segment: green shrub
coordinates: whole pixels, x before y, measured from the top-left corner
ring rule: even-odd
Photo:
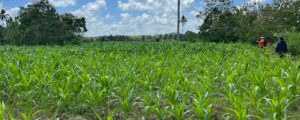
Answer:
[[[300,33],[289,33],[287,37],[287,39],[289,50],[291,54],[296,56],[300,55],[300,50],[299,48],[300,44],[300,40],[299,42],[300,38]]]
[[[187,31],[183,36],[184,36],[183,39],[183,41],[195,42],[204,41],[200,39],[198,34],[191,31]]]
[[[300,42],[300,33],[279,33],[281,34],[276,34],[277,37],[281,37],[281,36],[285,38],[288,45],[289,53],[290,51],[291,55],[295,56],[299,56],[300,54],[300,48],[299,50]],[[278,39],[277,41],[279,41]]]

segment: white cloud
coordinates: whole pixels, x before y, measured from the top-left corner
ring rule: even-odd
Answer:
[[[18,11],[21,9],[19,7],[15,7],[8,9],[3,7],[3,2],[0,2],[0,10],[3,9],[7,10],[6,11],[6,15],[7,14],[11,17],[16,17],[18,13]]]
[[[18,14],[19,8],[17,7],[11,8],[9,9],[5,9],[2,5],[4,4],[0,2],[0,10],[3,9],[7,10],[6,11],[6,14],[10,15],[8,16],[13,18],[16,17]],[[4,26],[6,26],[6,22],[4,21],[0,21],[0,25],[4,24]]]
[[[71,12],[74,15],[86,18],[88,31],[86,34],[88,36],[107,35],[112,34],[124,34],[128,35],[147,34],[161,34],[165,33],[176,32],[177,18],[177,0],[130,0],[126,1],[122,0],[115,1],[118,3],[118,7],[121,12],[120,14],[113,14],[107,13],[103,15],[102,13],[106,10],[106,0],[92,0],[92,1]],[[199,26],[200,22],[195,16],[195,15],[199,10],[196,6],[195,0],[181,0],[181,13],[185,15],[188,19],[188,22],[185,27],[185,30],[196,31],[197,26]],[[48,0],[56,7],[66,7],[75,5],[77,0]],[[8,13],[12,16],[16,16],[18,12],[19,8],[15,7],[7,10]],[[31,4],[39,0],[29,0],[27,4]],[[0,9],[2,5],[0,1]]]
[[[150,10],[157,7],[161,6],[161,3],[155,0],[128,0],[128,2],[126,2],[118,1],[118,7],[123,10]]]
[[[17,16],[20,9],[19,7],[15,7],[7,10],[7,15],[8,13],[10,17],[16,17]]]
[[[100,26],[103,24],[99,15],[100,11],[104,9],[106,6],[106,1],[104,0],[95,0],[97,1],[86,3],[88,4],[84,5],[79,9],[72,12],[73,14],[78,16],[85,17],[86,19],[88,31],[86,35],[91,36],[99,35],[100,32],[99,31]]]
[[[145,13],[135,16],[129,16],[123,17],[126,15],[121,13],[122,20],[115,23],[115,28],[111,28],[115,34],[127,34],[131,35],[140,34],[161,34],[165,33],[176,32],[177,26],[176,28],[177,22],[177,0],[128,0],[128,2],[124,2],[118,1],[118,7],[123,11],[142,11]],[[188,17],[188,22],[184,28],[185,30],[196,31],[198,24],[199,20],[192,14],[188,11],[196,11],[195,6],[194,8],[195,2],[194,0],[182,0],[181,5],[181,13]]]
[[[264,0],[249,0],[246,2],[251,3],[262,3],[266,1]]]
[[[130,17],[129,13],[121,13],[120,16],[124,19],[128,19]]]
[[[100,13],[105,10],[106,6],[105,0],[96,0],[95,2],[91,2],[84,5],[79,9],[72,12],[74,14],[78,16],[82,16],[87,18],[87,24],[88,32],[85,34],[88,36],[107,35],[114,34],[112,35],[121,34],[130,35],[153,34],[161,34],[165,33],[176,32],[177,18],[177,0],[129,0],[126,2],[118,1],[118,8],[122,11],[119,16],[115,15],[107,14],[100,16]],[[198,19],[194,15],[198,10],[195,6],[195,0],[182,0],[181,7],[182,14],[183,14],[188,18],[188,22],[184,28],[184,31],[188,30],[193,31],[197,31],[196,27],[200,24]],[[195,11],[192,14],[191,11]]]
[[[48,1],[56,7],[66,7],[75,5],[76,1],[77,0],[50,0]]]
[[[76,1],[77,0],[49,0],[50,3],[55,7],[67,7],[75,5]],[[29,1],[25,6],[29,5],[30,4],[35,3],[41,0],[29,0]]]
[[[106,3],[105,0],[97,0],[94,2],[90,2],[85,5],[84,5],[79,9],[73,12],[76,15],[85,17],[90,18],[88,17],[93,17],[96,13],[100,12],[100,10],[104,9],[106,7]]]
[[[193,3],[194,3],[194,0],[182,0],[182,4],[184,7],[188,6]]]

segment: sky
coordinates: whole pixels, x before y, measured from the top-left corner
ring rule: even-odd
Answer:
[[[86,18],[88,31],[84,34],[87,36],[112,35],[133,35],[160,34],[176,32],[177,18],[177,0],[49,0],[52,5],[56,8],[59,13],[71,13],[77,16]],[[203,22],[195,17],[195,16],[201,9],[203,5],[203,0],[181,0],[181,14],[186,16],[188,20],[186,24],[181,30],[182,32],[187,31],[192,31],[197,32],[197,27]],[[0,9],[5,9],[10,16],[17,16],[19,8],[38,1],[39,0],[0,0]],[[267,2],[267,0],[235,0],[234,3],[236,5],[242,5],[245,1],[250,2]]]

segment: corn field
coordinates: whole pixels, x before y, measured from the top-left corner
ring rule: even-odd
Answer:
[[[207,43],[163,42],[102,42],[104,43],[85,44],[77,46],[40,46],[28,47],[4,46],[0,47],[0,120],[18,119],[27,120],[38,119],[42,120],[53,119],[98,119],[103,120],[122,119],[143,120],[163,120],[167,119],[182,120],[190,119],[201,120],[221,119],[230,120],[273,120],[288,119],[295,120],[300,119],[300,66],[300,61],[288,55],[284,58],[280,58],[270,49],[260,49],[247,44],[221,44]]]

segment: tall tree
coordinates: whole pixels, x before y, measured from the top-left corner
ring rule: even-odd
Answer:
[[[234,26],[236,26],[237,25],[232,26],[234,21],[234,17],[231,13],[235,8],[233,7],[232,0],[205,0],[204,3],[205,1],[204,11],[199,12],[199,14],[195,17],[201,18],[204,20],[202,25],[200,26],[199,27],[200,32],[199,30],[200,35],[206,39],[211,40],[209,41],[219,42],[228,38],[224,38],[224,37],[228,37],[231,35],[229,35],[227,30],[235,30]],[[226,32],[226,33],[224,32],[225,30]],[[234,31],[231,32],[234,33]]]
[[[277,37],[274,37],[275,33],[300,32],[300,14],[299,10],[300,6],[300,0],[276,0],[271,4],[265,4],[258,2],[253,3],[251,2],[247,2],[243,5],[238,7],[233,6],[231,0],[205,0],[204,10],[200,12],[196,17],[203,19],[203,24],[199,28],[199,33],[202,38],[212,41],[216,42],[225,41],[223,42],[239,41],[255,43],[261,35],[270,37],[273,41]]]
[[[41,0],[37,2],[37,3],[23,7],[20,9],[19,16],[17,16],[17,21],[21,22],[20,23],[21,39],[19,44],[39,45],[42,44],[59,44],[61,45],[67,42],[73,42],[82,33],[87,31],[85,24],[85,18],[77,18],[77,17],[70,14],[59,15],[56,11],[56,9],[50,4],[48,0]]]

